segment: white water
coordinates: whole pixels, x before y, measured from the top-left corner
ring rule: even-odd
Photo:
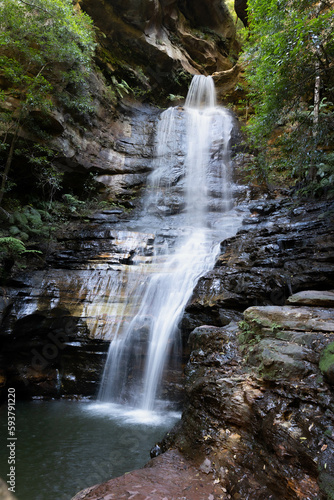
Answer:
[[[124,289],[128,302],[124,307],[123,320],[113,325],[113,335],[98,397],[99,403],[110,403],[138,409],[144,412],[156,410],[165,406],[159,399],[159,389],[164,370],[173,355],[177,352],[180,340],[179,324],[186,305],[200,276],[212,269],[219,250],[219,243],[236,232],[239,220],[232,211],[228,145],[232,128],[232,118],[226,110],[216,106],[214,83],[211,77],[196,76],[193,80],[187,97],[184,109],[170,108],[161,114],[157,128],[156,147],[156,166],[149,180],[146,199],[140,224],[143,232],[154,233],[157,244],[150,264],[137,262]],[[170,239],[170,227],[174,232]],[[167,239],[161,236],[167,232]]]

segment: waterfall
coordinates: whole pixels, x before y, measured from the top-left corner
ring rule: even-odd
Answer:
[[[124,307],[124,318],[115,325],[98,397],[101,402],[114,402],[149,411],[157,409],[161,403],[159,389],[164,370],[180,341],[179,324],[186,305],[200,276],[212,269],[222,240],[236,233],[236,220],[228,214],[232,204],[229,165],[229,143],[232,127],[232,119],[228,111],[216,105],[215,88],[211,77],[195,76],[192,81],[184,108],[176,107],[170,108],[161,113],[157,126],[154,170],[150,176],[142,215],[138,224],[142,233],[152,233],[155,244],[151,261],[131,266],[129,284],[124,290],[129,304]]]

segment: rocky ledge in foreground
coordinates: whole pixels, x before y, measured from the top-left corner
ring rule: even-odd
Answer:
[[[182,500],[217,499],[281,500],[286,499],[334,499],[334,489],[334,292],[306,291],[290,297],[284,306],[249,307],[244,313],[244,320],[224,327],[204,326],[194,329],[189,338],[191,353],[186,370],[187,379],[186,383],[187,401],[181,422],[165,439],[161,446],[168,451],[150,461],[146,467],[79,493],[74,500],[90,500],[120,498]]]

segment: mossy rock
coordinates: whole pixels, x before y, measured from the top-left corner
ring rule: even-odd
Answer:
[[[52,217],[47,211],[43,210],[38,210],[39,213],[41,218],[48,222],[52,221],[53,218]]]
[[[32,214],[28,214],[30,215],[27,215],[28,221],[33,227],[37,228],[43,225],[43,223],[39,215],[39,218]]]
[[[334,385],[334,342],[332,342],[324,349],[321,355],[319,363],[319,367],[321,371],[327,380],[331,385]]]
[[[328,500],[334,500],[334,476],[328,473],[322,472],[319,477],[320,487],[322,491],[326,493]]]
[[[25,206],[23,212],[19,211],[13,212],[10,217],[10,222],[11,226],[9,230],[10,236],[17,237],[23,241],[28,241],[30,237],[37,238],[49,238],[50,234],[50,229],[48,223],[43,221],[40,211],[30,206]]]

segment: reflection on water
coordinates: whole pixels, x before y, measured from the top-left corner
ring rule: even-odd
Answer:
[[[128,471],[141,467],[150,459],[149,451],[173,425],[180,416],[176,413],[140,412],[127,408],[126,414],[120,406],[85,402],[56,401],[48,402],[36,401],[18,403],[16,410],[16,433],[17,437],[16,456],[16,495],[19,500],[68,500],[82,489],[123,474]],[[7,433],[7,408],[3,406],[0,410],[1,448],[0,453],[0,475],[5,481],[8,471],[6,441]]]

